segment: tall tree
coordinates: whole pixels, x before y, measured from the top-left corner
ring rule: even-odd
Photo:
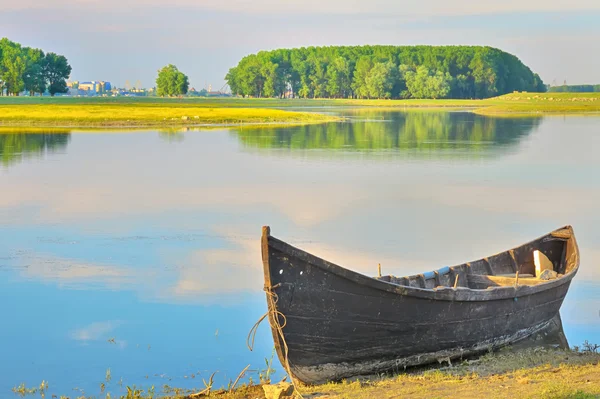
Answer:
[[[426,66],[419,66],[416,71],[408,71],[405,75],[407,88],[412,98],[429,99],[433,99],[446,98],[449,94],[452,86],[452,78],[449,73],[444,73],[440,71],[436,72],[430,71]]]
[[[156,80],[157,88],[157,94],[160,96],[179,96],[187,93],[189,86],[189,81],[187,76],[178,70],[176,66],[169,64],[158,71],[158,76]]]
[[[370,57],[362,57],[357,61],[352,84],[352,88],[357,98],[370,98],[369,90],[367,84],[367,79],[373,66],[373,63]]]
[[[52,97],[53,96],[58,93],[66,93],[68,89],[66,83],[66,81],[70,76],[72,69],[67,60],[64,56],[50,52],[46,54],[44,61],[44,74],[48,83],[48,90]]]
[[[398,80],[397,75],[397,69],[395,65],[392,61],[385,63],[378,62],[374,64],[365,79],[366,90],[367,90],[369,97],[388,99],[392,97],[392,92],[395,82]]]
[[[326,88],[330,95],[330,96],[340,98],[347,98],[351,91],[351,80],[350,67],[349,63],[345,58],[338,56],[330,63],[327,69],[327,84]]]
[[[25,56],[20,45],[16,43],[12,42],[7,39],[2,39],[0,45],[2,48],[2,62],[0,67],[0,71],[2,75],[2,79],[8,95],[12,94],[17,95],[24,89],[24,82],[23,75],[26,68]]]
[[[24,80],[24,88],[31,95],[38,93],[41,95],[46,91],[46,78],[44,68],[44,64],[45,56],[43,51],[39,49],[25,48],[26,60],[26,67],[23,78]]]

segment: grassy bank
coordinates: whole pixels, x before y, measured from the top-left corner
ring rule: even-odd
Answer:
[[[600,397],[600,357],[597,346],[588,346],[584,352],[557,349],[531,348],[518,351],[504,350],[477,358],[435,368],[410,370],[397,375],[383,375],[315,386],[297,386],[303,398],[341,399],[396,398],[440,398],[455,397],[463,399],[490,398],[536,398],[547,399],[570,398],[584,399]],[[95,398],[122,398],[131,399],[180,398],[245,399],[265,398],[262,386],[238,383],[236,389],[207,389],[206,380],[204,387],[194,390],[180,389],[166,385],[145,390],[118,384],[120,393],[115,393],[107,370],[106,384],[101,384],[102,394]],[[43,382],[39,387],[29,388],[22,384],[14,387],[13,392],[18,396],[50,395],[47,382]],[[56,396],[62,398],[92,399],[86,395]]]
[[[393,376],[378,376],[358,380],[327,384],[319,386],[301,386],[299,390],[304,398],[353,398],[357,399],[380,398],[440,398],[455,397],[463,399],[490,398],[504,398],[508,397],[553,399],[564,398],[600,398],[600,354],[592,352],[583,353],[571,351],[536,348],[532,348],[518,352],[506,351],[486,355],[474,360],[466,360],[460,363],[440,368],[408,372]],[[262,392],[253,387],[244,387],[233,393],[214,393],[211,397],[224,399],[263,398]]]
[[[515,93],[499,97],[483,100],[360,100],[338,99],[259,99],[219,98],[215,99],[195,98],[170,99],[166,98],[96,98],[0,97],[0,125],[76,126],[169,126],[194,125],[291,123],[295,124],[316,123],[340,120],[336,117],[310,112],[296,112],[304,107],[308,111],[326,111],[330,107],[402,109],[469,109],[480,114],[502,116],[545,113],[562,114],[600,113],[600,93]],[[291,112],[285,108],[295,108]]]
[[[295,124],[316,123],[336,120],[336,118],[319,114],[260,108],[203,107],[194,106],[190,104],[182,105],[178,104],[144,103],[76,103],[71,102],[63,104],[53,102],[48,104],[30,103],[3,105],[0,100],[0,125],[79,126],[147,126],[225,124],[238,124],[242,123],[255,124],[290,123]]]

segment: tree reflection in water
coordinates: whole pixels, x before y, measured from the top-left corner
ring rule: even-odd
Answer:
[[[40,130],[35,130],[31,129],[20,131],[0,131],[0,163],[6,167],[10,166],[29,158],[42,157],[46,154],[65,150],[71,138],[71,134],[69,130],[54,129]]]
[[[492,153],[498,149],[513,146],[539,126],[541,117],[488,117],[465,112],[432,112],[428,111],[400,112],[363,111],[344,115],[353,119],[347,122],[323,124],[293,127],[259,128],[239,128],[235,133],[244,146],[250,148],[271,149],[308,150],[314,149],[354,151],[387,150],[421,153],[421,155],[457,152],[463,154],[483,155]]]

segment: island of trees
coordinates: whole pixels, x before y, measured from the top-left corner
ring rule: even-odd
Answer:
[[[53,96],[57,93],[67,93],[66,79],[70,76],[71,68],[65,57],[51,52],[46,54],[42,50],[22,46],[3,37],[0,41],[0,95],[18,95],[25,90],[31,95],[42,94],[47,91]]]
[[[534,73],[515,56],[492,47],[466,46],[333,46],[264,51],[244,57],[237,66],[230,69],[226,78],[233,94],[255,97],[349,98],[417,98],[421,99],[456,98],[487,98],[517,91],[545,92],[546,88],[539,76]]]

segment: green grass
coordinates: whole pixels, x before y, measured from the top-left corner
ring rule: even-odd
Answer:
[[[377,108],[411,110],[440,108],[445,109],[469,109],[480,114],[500,116],[548,113],[563,114],[600,113],[600,93],[514,93],[504,96],[482,100],[391,100],[299,99],[183,98],[177,98],[127,97],[123,98],[11,97],[0,97],[0,125],[77,126],[167,126],[194,125],[291,123],[295,124],[318,123],[338,120],[338,118],[311,112],[298,112],[285,110],[290,107],[318,112],[320,107],[344,107],[356,109],[372,109]]]

